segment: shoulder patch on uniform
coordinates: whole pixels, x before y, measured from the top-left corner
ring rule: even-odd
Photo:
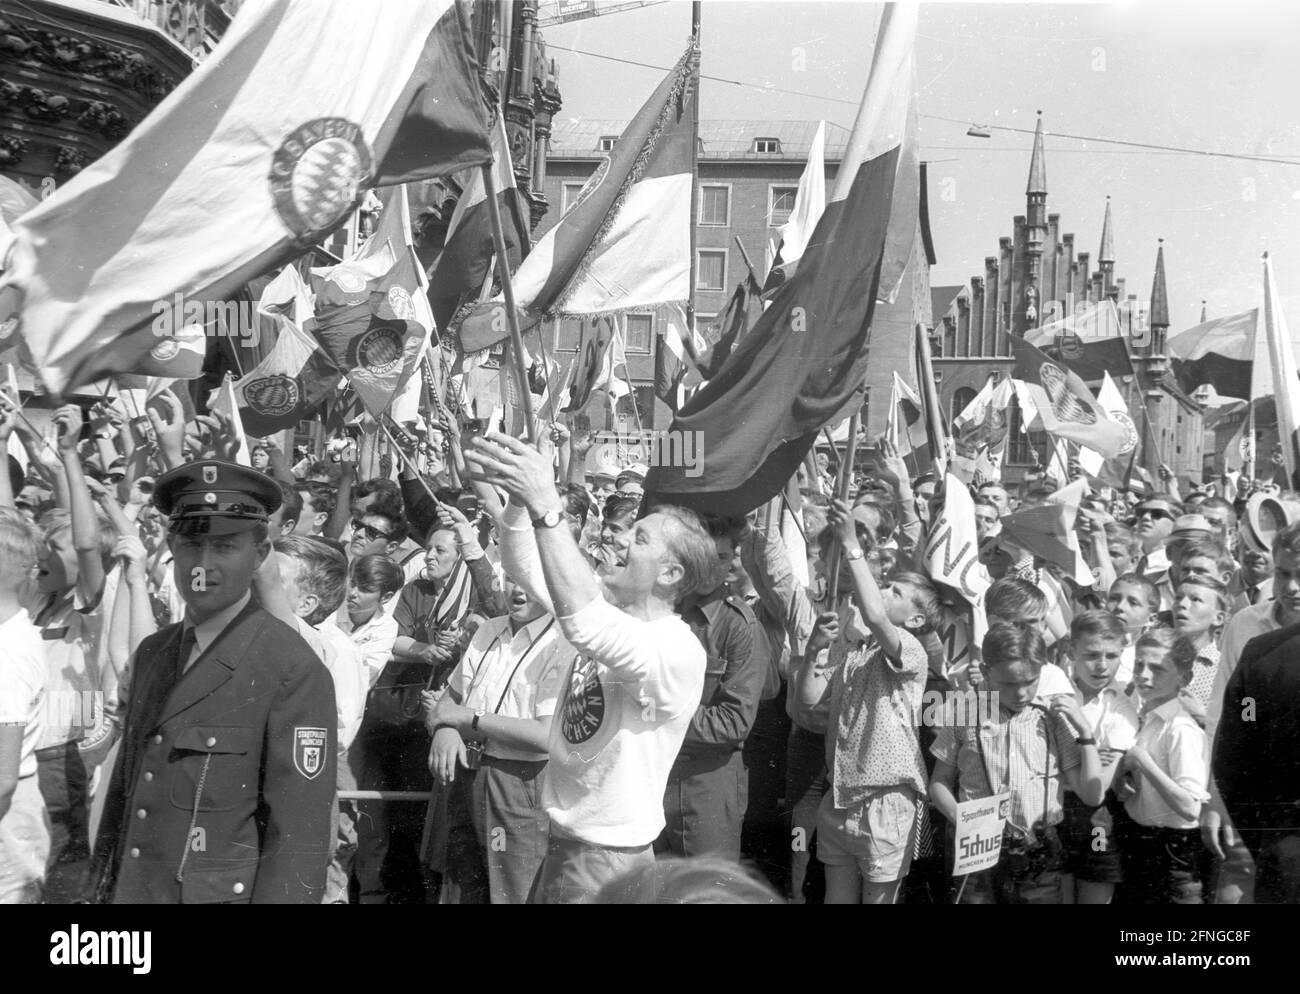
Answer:
[[[318,727],[295,727],[293,758],[295,767],[302,776],[309,780],[314,779],[324,767],[325,751],[328,740],[327,729]]]

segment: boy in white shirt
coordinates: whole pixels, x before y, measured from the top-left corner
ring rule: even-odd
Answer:
[[[1154,639],[1148,635],[1139,640],[1134,680],[1142,700],[1141,725],[1134,745],[1126,752],[1115,778],[1115,793],[1123,802],[1128,818],[1121,824],[1120,843],[1124,861],[1124,903],[1153,904],[1201,904],[1202,845],[1198,829],[1201,804],[1207,800],[1208,771],[1204,753],[1204,733],[1182,702],[1179,692],[1191,682],[1196,652],[1186,640],[1179,641],[1185,652],[1170,648],[1163,656],[1143,652]]]
[[[46,664],[39,630],[32,623],[25,607],[33,594],[41,537],[19,513],[7,508],[0,515],[0,653],[0,904],[40,903],[50,842],[49,818],[37,779],[36,743],[41,733],[46,681]]]
[[[1065,892],[1079,904],[1109,904],[1117,884],[1122,878],[1122,864],[1114,826],[1114,795],[1108,792],[1120,758],[1134,743],[1139,724],[1137,709],[1116,678],[1126,639],[1124,625],[1116,615],[1099,609],[1079,613],[1072,621],[1069,648],[1075,697],[1100,753],[1104,803],[1096,807],[1084,804],[1073,791],[1067,791],[1064,800],[1065,817],[1062,834],[1066,850]]]
[[[347,596],[333,619],[337,627],[348,636],[360,652],[367,679],[367,688],[373,687],[392,655],[393,646],[399,633],[398,621],[387,607],[405,583],[403,568],[385,555],[371,554],[356,559],[350,566]]]

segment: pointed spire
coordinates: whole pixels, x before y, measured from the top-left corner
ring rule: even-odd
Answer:
[[[1026,193],[1028,195],[1039,194],[1046,195],[1047,191],[1043,137],[1042,113],[1040,109],[1038,115]]]
[[[1109,194],[1106,199],[1105,212],[1098,259],[1098,263],[1113,263],[1115,259],[1110,199]]]
[[[1154,328],[1168,328],[1169,323],[1165,268],[1163,253],[1163,239],[1160,238],[1151,294],[1149,323]]]

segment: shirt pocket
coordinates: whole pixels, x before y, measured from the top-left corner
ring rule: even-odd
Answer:
[[[174,740],[170,798],[174,806],[187,810],[228,811],[255,796],[258,789],[259,730],[251,727],[196,725],[181,729]]]

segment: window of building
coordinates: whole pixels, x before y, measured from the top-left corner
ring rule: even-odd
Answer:
[[[561,214],[565,212],[576,202],[586,182],[580,181],[571,182],[567,181],[563,183],[562,192]]]
[[[699,219],[698,223],[703,226],[727,226],[729,222],[729,209],[730,187],[723,185],[701,185],[700,190]]]
[[[612,411],[608,403],[602,403],[607,414],[606,429],[612,431],[634,432],[638,427],[644,429],[651,428],[653,424],[654,406],[655,397],[653,384],[642,384],[632,381],[633,392],[618,398]]]
[[[626,318],[625,339],[625,351],[629,353],[648,354],[650,350],[650,343],[653,330],[653,314],[628,314]]]
[[[795,206],[797,191],[797,186],[770,186],[769,191],[769,225],[774,227],[784,225],[788,220]]]
[[[727,254],[726,250],[715,250],[699,249],[697,255],[696,289],[721,291],[726,287],[726,266]]]
[[[753,151],[756,153],[781,153],[780,140],[776,138],[755,138],[753,144]]]
[[[617,141],[617,136],[601,136],[599,140],[599,150],[603,152],[608,152],[612,151]]]
[[[956,390],[953,396],[950,409],[950,422],[955,420],[973,401],[977,395],[977,391],[968,387],[961,387]]]

